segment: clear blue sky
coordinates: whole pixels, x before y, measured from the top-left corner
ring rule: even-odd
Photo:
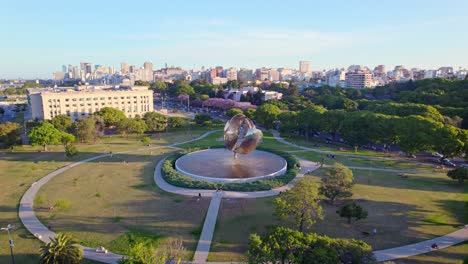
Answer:
[[[297,67],[299,59],[310,60],[314,70],[360,64],[372,67],[378,64],[386,64],[387,68],[402,64],[408,67],[433,68],[446,65],[468,67],[468,1],[405,0],[374,0],[310,1],[242,0],[192,1],[188,0],[144,1],[137,0],[127,1],[81,0],[71,1],[29,0],[0,0],[0,78],[51,78],[53,71],[60,70],[63,64],[79,65],[79,61],[88,61],[94,64],[114,65],[118,70],[120,62],[125,61],[140,66],[147,60],[152,61],[157,69],[165,64],[188,68],[199,68],[219,65],[241,67]]]

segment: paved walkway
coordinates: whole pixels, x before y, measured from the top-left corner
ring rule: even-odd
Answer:
[[[385,261],[407,257],[422,254],[433,251],[431,248],[432,244],[436,243],[440,249],[452,246],[456,244],[461,243],[466,240],[468,240],[468,228],[464,228],[444,236],[432,239],[409,245],[383,250],[374,251],[377,261]]]
[[[194,256],[193,262],[191,262],[195,264],[202,263],[206,263],[207,261],[212,239],[216,224],[216,222],[223,194],[223,192],[214,192],[212,198],[208,211],[206,215],[205,220],[203,227]]]
[[[53,178],[69,169],[84,163],[112,155],[110,154],[103,154],[80,161],[61,168],[47,175],[31,185],[31,186],[24,194],[21,199],[18,211],[19,211],[19,217],[26,229],[38,238],[45,243],[51,242],[49,238],[56,237],[56,234],[43,225],[36,216],[33,209],[33,201],[39,189]],[[124,256],[112,253],[105,254],[101,253],[96,253],[94,248],[83,247],[84,251],[84,257],[88,259],[94,260],[106,263],[118,263],[116,262]],[[199,140],[217,131],[210,131],[196,138],[182,142],[165,146],[158,146],[138,149],[136,150],[124,151],[111,154],[113,155],[124,154],[126,153],[151,150],[165,148],[171,148],[180,149],[175,146]]]

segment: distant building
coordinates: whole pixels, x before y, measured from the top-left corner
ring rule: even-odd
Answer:
[[[264,97],[264,101],[273,100],[281,100],[283,95],[283,94],[276,91],[269,91],[265,90],[264,92],[263,90]]]
[[[54,76],[54,80],[57,81],[63,81],[65,78],[67,73],[62,71],[58,71],[60,72],[54,72],[53,74]]]
[[[153,111],[153,92],[146,87],[142,86],[77,86],[73,88],[65,87],[42,89],[32,88],[27,90],[28,101],[32,114],[32,119],[50,119],[58,115],[64,114],[76,120],[89,116],[104,107],[111,107],[122,110],[127,117],[133,117],[137,114],[141,116],[145,113]]]
[[[352,72],[347,72],[345,75],[345,80],[346,86],[347,88],[360,89],[368,88],[372,86],[372,77],[370,73],[366,71],[356,71]]]
[[[346,74],[347,73],[343,70],[335,69],[337,70],[333,70],[326,72],[325,77],[327,86],[328,85],[334,87],[338,86],[342,86],[342,85],[345,80]]]
[[[216,78],[211,79],[211,83],[214,85],[219,85],[226,84],[228,81],[228,79],[223,77],[214,77]]]
[[[233,67],[230,68],[225,70],[224,74],[227,79],[230,80],[237,80],[238,78],[237,69]]]
[[[299,72],[304,73],[306,73],[310,71],[310,61],[299,61]]]
[[[223,68],[222,66],[218,66],[215,68],[216,72],[216,77],[226,77],[224,76],[223,75]]]
[[[263,68],[259,69],[256,69],[255,76],[256,74],[256,79],[261,81],[268,80],[269,78],[269,69]]]
[[[122,62],[121,65],[121,74],[128,74],[129,72],[129,64],[125,62]]]
[[[254,77],[253,70],[249,69],[241,68],[238,73],[238,81],[241,82],[249,82],[254,80]]]

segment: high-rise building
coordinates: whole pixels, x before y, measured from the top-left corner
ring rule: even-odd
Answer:
[[[144,63],[144,72],[143,76],[144,81],[153,81],[153,65],[152,63],[147,61],[147,62]]]
[[[62,72],[67,72],[67,68],[66,65],[62,65]]]
[[[303,73],[309,72],[310,65],[310,61],[299,61],[299,70],[302,74]]]
[[[230,67],[232,68],[226,69],[224,74],[228,80],[237,80],[238,75],[237,73],[237,69],[233,67]]]
[[[73,66],[72,75],[72,77],[70,78],[76,79],[80,79],[80,72],[78,66]]]
[[[280,80],[280,75],[277,69],[270,69],[268,72],[268,79],[271,81],[276,82]]]
[[[224,77],[223,74],[223,68],[222,66],[218,66],[214,69],[216,69],[216,77]]]
[[[345,80],[346,86],[347,88],[362,89],[367,88],[372,86],[372,77],[370,73],[366,71],[356,71],[352,72],[347,72],[345,75]]]
[[[125,62],[122,62],[121,65],[121,74],[128,74],[129,72],[129,64]]]
[[[241,68],[238,73],[238,81],[241,82],[249,82],[254,80],[254,77],[253,70],[249,69]]]

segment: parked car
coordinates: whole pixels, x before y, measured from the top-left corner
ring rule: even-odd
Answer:
[[[437,152],[433,152],[432,155],[433,156],[439,158],[443,158],[443,155]]]
[[[442,163],[445,165],[452,167],[456,167],[456,165],[450,161],[448,160],[444,160]]]

